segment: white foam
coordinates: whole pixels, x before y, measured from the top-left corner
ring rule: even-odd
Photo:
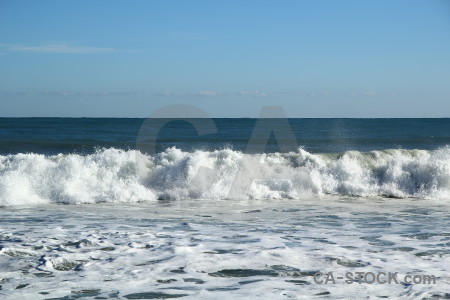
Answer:
[[[133,150],[126,151],[112,148],[100,150],[90,155],[73,154],[48,156],[32,153],[0,156],[0,205],[26,205],[48,203],[66,203],[71,204],[109,202],[132,202],[153,201],[157,199],[214,199],[239,198],[267,199],[286,198],[301,198],[307,195],[333,194],[337,195],[409,197],[436,199],[448,199],[450,195],[450,148],[443,148],[435,151],[413,150],[391,150],[364,152],[353,151],[340,154],[312,154],[300,148],[297,153],[252,155],[230,150],[184,152],[174,147],[152,157]]]
[[[423,200],[414,201],[381,199],[377,202],[362,198],[344,200],[340,197],[327,196],[320,199],[265,201],[214,200],[204,201],[189,200],[151,203],[140,205],[121,204],[112,206],[103,204],[67,206],[45,205],[40,210],[35,207],[3,208],[0,238],[2,245],[0,249],[0,298],[5,299],[45,299],[86,297],[132,299],[147,294],[147,298],[169,298],[186,295],[186,299],[228,299],[238,297],[245,299],[312,299],[325,294],[332,299],[350,299],[356,295],[360,298],[371,299],[384,298],[409,299],[445,297],[450,291],[450,277],[448,271],[450,256],[448,246],[450,227],[448,220],[450,206]],[[312,275],[319,271],[323,273],[333,272],[335,277],[357,272],[398,272],[399,284],[359,283],[348,284],[336,277],[336,284],[317,284]],[[407,285],[402,279],[407,274],[436,276],[436,283]]]

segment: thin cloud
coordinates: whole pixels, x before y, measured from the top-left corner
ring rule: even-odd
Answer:
[[[179,92],[171,91],[167,91],[155,94],[156,96],[165,97],[206,97],[227,96],[241,96],[260,97],[264,97],[268,96],[268,94],[257,90],[253,91],[241,91],[237,92],[225,93],[215,91],[205,90],[201,90],[203,91],[191,92],[185,92],[183,91]]]
[[[174,92],[167,91],[165,92],[157,93],[156,96],[164,97],[179,96],[185,96],[185,94],[184,93]]]
[[[200,91],[196,93],[195,92],[194,96],[202,96],[211,97],[220,95],[220,93],[213,91]]]
[[[253,91],[241,91],[237,94],[245,96],[260,97],[265,97],[269,95],[266,93],[261,92],[257,90]]]
[[[376,93],[373,91],[365,91],[367,92],[363,92],[362,95],[371,97],[376,96]]]
[[[354,97],[358,96],[373,97],[378,95],[379,94],[373,91],[364,91],[362,92],[352,92],[348,95]]]
[[[319,94],[320,96],[324,96],[327,97],[332,95],[332,93],[328,91],[320,91]]]
[[[167,91],[160,93],[156,94],[157,96],[166,97],[213,97],[218,96],[224,94],[214,91],[207,91],[187,92],[179,92]]]
[[[94,54],[112,52],[116,52],[119,50],[112,48],[93,47],[91,46],[70,45],[68,44],[61,43],[59,44],[48,44],[36,46],[32,45],[3,44],[0,44],[0,46],[5,48],[4,50],[12,52],[20,52],[43,53],[48,53],[71,54]]]
[[[29,93],[28,92],[20,91],[0,91],[0,95],[5,96],[17,96],[15,95],[24,96],[29,95]]]
[[[325,90],[321,90],[323,91],[280,91],[272,92],[271,94],[279,95],[284,96],[292,96],[311,97],[328,97],[335,96],[336,94],[332,92]]]
[[[396,92],[388,92],[387,95],[390,96],[398,96],[400,95]]]
[[[133,91],[92,91],[86,92],[66,91],[44,91],[40,92],[41,95],[52,96],[68,97],[75,96],[84,96],[91,97],[96,96],[94,97],[103,96],[136,96],[144,94],[143,92]]]

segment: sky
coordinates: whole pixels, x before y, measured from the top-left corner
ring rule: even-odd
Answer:
[[[316,117],[450,117],[450,0],[393,0],[353,1],[349,0],[273,1],[256,0],[234,1],[194,0],[128,1],[0,0],[0,117],[146,117],[156,110],[172,104],[191,104],[203,110],[212,117],[257,117],[263,106],[281,106],[289,117],[311,118]]]

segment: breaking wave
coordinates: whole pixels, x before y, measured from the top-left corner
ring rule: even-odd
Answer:
[[[108,202],[142,202],[163,199],[204,199],[251,198],[255,199],[300,198],[310,195],[323,195],[380,196],[405,198],[450,199],[450,148],[442,148],[434,151],[416,150],[389,150],[365,152],[352,151],[336,154],[312,154],[302,149],[296,152],[253,155],[227,149],[223,150],[186,152],[173,147],[154,155],[147,155],[135,150],[122,150],[111,148],[99,150],[90,155],[64,154],[49,156],[31,153],[0,156],[0,205],[26,205],[50,203],[74,204]]]

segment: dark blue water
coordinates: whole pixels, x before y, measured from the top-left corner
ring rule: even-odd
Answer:
[[[289,119],[289,124],[297,144],[312,153],[342,152],[349,150],[367,151],[399,148],[433,150],[450,144],[450,119]],[[145,119],[117,118],[0,118],[0,154],[33,153],[51,154],[62,153],[91,153],[99,148],[108,148],[135,149],[138,133]],[[199,136],[196,127],[185,121],[175,121],[169,122],[159,130],[156,146],[158,152],[173,146],[189,152],[196,149],[211,150],[229,148],[242,151],[248,150],[248,143],[257,126],[257,119],[213,119],[217,132],[210,134]],[[283,131],[268,136],[265,133],[252,140],[263,145],[264,152],[276,152],[280,150],[279,144],[284,142]],[[283,122],[275,118],[264,124],[277,132]],[[198,119],[197,127],[208,126],[207,120]]]

